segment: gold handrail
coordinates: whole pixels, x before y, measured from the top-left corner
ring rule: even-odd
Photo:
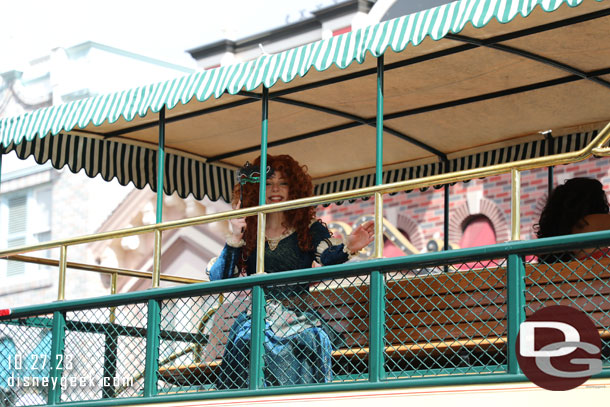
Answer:
[[[515,241],[520,239],[520,233],[521,223],[520,218],[521,184],[521,171],[516,169],[512,169],[511,172],[511,240]]]
[[[106,274],[152,279],[153,275],[149,272],[125,269],[114,268],[110,267],[73,262],[66,262],[67,268],[94,272]],[[42,258],[31,256],[17,255],[6,256],[6,260],[10,260],[43,265],[54,266],[59,266],[59,260]],[[204,282],[205,280],[183,277],[167,275],[160,275],[160,279],[164,281],[187,284]]]
[[[600,147],[592,149],[592,153],[594,155],[600,157],[610,156],[610,147]]]
[[[300,199],[206,215],[185,219],[89,235],[46,242],[33,245],[0,250],[0,258],[22,253],[80,244],[141,234],[174,229],[242,217],[277,212],[320,204],[374,195],[376,193],[390,193],[448,183],[452,183],[477,178],[492,176],[516,170],[520,171],[549,166],[572,163],[581,161],[592,155],[610,154],[610,148],[602,147],[610,138],[610,122],[600,132],[590,143],[581,150],[549,156],[528,159],[455,172],[424,177],[419,179],[403,181]]]
[[[60,301],[65,298],[65,289],[67,257],[67,245],[61,245],[60,248],[59,271],[58,292],[58,300]]]

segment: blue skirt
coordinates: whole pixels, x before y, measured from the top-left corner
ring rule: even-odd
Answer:
[[[331,353],[334,347],[332,342],[336,342],[337,333],[320,317],[312,313],[289,309],[276,301],[268,301],[266,308],[266,315],[263,348],[264,346],[263,363],[264,386],[286,386],[311,383],[324,383],[332,381]],[[251,316],[246,312],[242,312],[231,326],[223,357],[217,382],[217,389],[246,389],[249,385],[249,363],[251,332]]]

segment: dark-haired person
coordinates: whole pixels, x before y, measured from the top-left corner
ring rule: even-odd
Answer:
[[[543,209],[538,223],[534,228],[538,238],[590,232],[610,229],[610,210],[606,194],[601,183],[597,179],[587,178],[573,178],[568,180],[562,185],[556,187],[551,193]],[[591,251],[580,251],[576,253],[571,252],[559,253],[554,253],[539,256],[540,260],[548,262],[561,260],[565,261],[591,253]],[[599,250],[596,254],[603,254]]]
[[[306,308],[308,284],[294,284],[286,286],[265,288],[266,310],[266,324],[264,344],[264,382],[267,386],[330,382],[332,378],[330,354],[332,350],[343,345],[341,337],[315,312]],[[374,239],[374,222],[368,222],[355,229],[342,244],[333,240],[325,224],[316,218],[315,208],[308,207],[267,214],[265,229],[265,273],[272,273],[312,267],[314,261],[322,265],[340,264],[369,244]],[[245,219],[231,220],[232,233],[218,260],[209,268],[210,280],[216,280],[255,273],[257,218],[253,216]],[[248,386],[251,320],[248,312],[240,314],[230,329],[217,382],[217,388],[244,388]],[[288,155],[269,156],[267,160],[270,175],[267,179],[266,200],[268,204],[308,197],[313,194],[313,183],[305,168]],[[258,205],[259,187],[255,177],[250,177],[248,181],[234,188],[234,207],[249,207]],[[258,157],[254,163],[254,167],[261,165]],[[258,176],[265,176],[265,171],[259,171]]]

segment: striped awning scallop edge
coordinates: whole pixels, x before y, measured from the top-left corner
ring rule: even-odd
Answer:
[[[142,189],[148,185],[155,193],[157,188],[157,150],[109,140],[94,139],[77,135],[60,133],[54,136],[34,139],[17,145],[10,144],[3,153],[15,152],[19,158],[24,159],[32,156],[40,165],[50,160],[54,168],[60,169],[67,165],[72,172],[76,173],[83,169],[87,175],[92,178],[100,174],[104,180],[109,181],[116,178],[122,186],[132,182],[137,189]],[[233,185],[236,179],[234,170],[178,155],[165,152],[164,191],[168,196],[174,193],[185,199],[191,193],[196,199],[202,199],[206,196],[213,201],[220,199],[230,202]],[[0,153],[4,149],[0,146]]]
[[[600,130],[594,130],[587,132],[572,133],[550,139],[542,139],[481,152],[452,159],[445,162],[438,162],[384,171],[383,176],[383,183],[389,183],[396,182],[447,173],[506,163],[549,155],[550,150],[556,154],[580,150],[590,143],[597,135]],[[314,194],[320,195],[373,186],[375,185],[375,172],[367,174],[325,182],[315,185]]]
[[[120,185],[126,185],[130,182],[140,190],[149,185],[154,192],[157,184],[157,151],[151,148],[126,144],[109,140],[101,140],[67,134],[60,134],[52,137],[39,138],[17,145],[11,144],[3,153],[14,151],[22,160],[32,156],[40,165],[50,160],[54,168],[60,169],[67,165],[72,172],[76,173],[83,169],[90,178],[100,174],[107,182],[116,177]],[[542,139],[482,152],[452,159],[445,163],[438,162],[390,170],[383,173],[383,182],[388,183],[527,159],[534,158],[546,155],[551,151],[558,153],[576,151],[584,147],[596,137],[598,130],[586,132],[573,133],[549,139]],[[171,153],[166,153],[165,164],[164,192],[169,195],[175,193],[184,198],[191,194],[199,200],[207,196],[212,200],[222,199],[227,202],[231,200],[232,187],[236,181],[236,175],[234,170],[229,169]],[[315,195],[326,194],[373,186],[375,182],[375,173],[368,174],[325,182],[315,185],[314,191]]]
[[[199,101],[204,101],[213,96],[218,99],[225,93],[235,94],[242,90],[253,91],[262,84],[269,88],[280,80],[287,83],[299,76],[303,76],[312,68],[323,71],[333,66],[343,69],[355,62],[362,63],[367,53],[377,57],[390,48],[397,53],[403,50],[410,44],[417,47],[427,36],[437,41],[450,32],[458,33],[469,23],[478,28],[485,26],[493,19],[505,24],[519,15],[526,17],[538,6],[546,12],[556,11],[563,3],[573,8],[585,1],[604,1],[600,0],[461,0],[336,36],[272,55],[263,55],[254,60],[204,71],[167,81],[42,109],[21,116],[0,121],[0,139],[5,148],[11,144],[18,145],[24,140],[31,141],[38,135],[66,133],[78,127],[82,129],[92,124],[98,126],[105,122],[112,124],[122,117],[127,121],[132,121],[138,114],[141,118],[151,111],[157,113],[164,107],[171,110],[179,103],[185,104],[195,98]]]

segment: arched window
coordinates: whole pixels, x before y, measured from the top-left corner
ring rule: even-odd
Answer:
[[[406,255],[406,253],[402,250],[393,242],[384,235],[384,239],[383,256],[385,258],[397,257]],[[398,227],[398,230],[406,239],[410,241],[409,235],[402,229]]]
[[[463,233],[459,243],[461,248],[480,246],[495,244],[496,242],[496,234],[493,225],[487,216],[480,214],[476,214],[466,218],[462,224]],[[492,260],[489,261],[465,263],[458,267],[458,270],[467,270],[485,268],[496,263]]]
[[[463,232],[459,244],[460,248],[464,248],[471,247],[489,245],[497,243],[495,230],[491,222],[487,216],[480,214],[473,215],[465,219],[462,225]]]

